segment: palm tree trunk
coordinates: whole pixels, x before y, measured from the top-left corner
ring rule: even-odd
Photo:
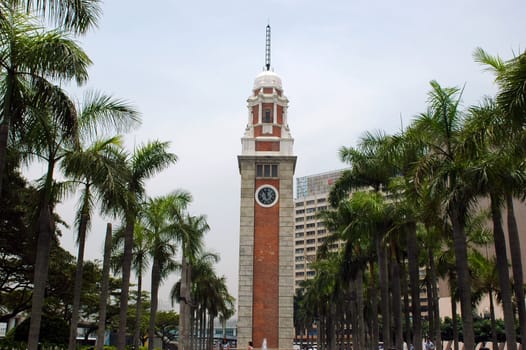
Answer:
[[[336,323],[335,325],[336,317],[336,310],[337,304],[335,303],[329,303],[329,313],[327,323],[327,349],[330,350],[336,350]]]
[[[197,316],[198,309],[197,307],[189,306],[191,316],[190,318],[189,339],[188,343],[189,349],[196,349],[196,325],[198,318],[198,314]]]
[[[401,300],[402,300],[400,284],[400,267],[399,262],[397,257],[396,248],[394,244],[392,246],[393,254],[393,258],[391,261],[391,269],[392,273],[391,283],[392,287],[393,307],[393,322],[395,337],[395,347],[400,350],[403,350],[403,330],[402,323]]]
[[[415,350],[422,350],[422,329],[421,316],[420,293],[419,266],[418,259],[419,253],[419,249],[416,231],[416,223],[408,223],[407,240],[407,245],[408,263],[411,297],[411,308],[413,327],[412,325],[413,335],[412,343],[414,346]]]
[[[353,335],[352,337],[353,341],[353,349],[365,349],[365,332],[364,311],[363,288],[363,273],[361,269],[358,269],[355,278],[353,285],[351,286],[351,290],[353,294],[351,298],[354,299],[355,311],[353,329],[352,327]]]
[[[112,227],[111,223],[107,223],[106,235],[105,239],[103,264],[102,277],[102,282],[100,298],[99,305],[99,322],[98,326],[96,346],[96,350],[103,350],[104,342],[106,315],[107,304],[109,284],[109,274],[111,253],[112,243]]]
[[[135,349],[139,349],[141,342],[141,330],[142,308],[142,273],[139,268],[137,279],[138,279],[137,286],[137,291],[136,312],[134,332],[133,342]]]
[[[375,236],[375,244],[377,252],[378,257],[379,273],[380,287],[381,297],[380,306],[382,318],[382,333],[384,345],[385,350],[391,347],[390,335],[391,327],[390,321],[389,300],[389,282],[387,266],[387,260],[385,248],[381,242],[380,231]]]
[[[372,315],[371,320],[371,341],[375,349],[377,348],[379,341],[379,324],[377,315],[378,313],[378,297],[376,281],[377,281],[376,277],[375,268],[374,269],[375,263],[372,259],[369,263],[370,274],[371,276],[370,281],[371,311]]]
[[[409,349],[409,344],[411,344],[412,340],[410,324],[410,310],[408,282],[408,276],[407,269],[405,263],[402,266],[402,271],[401,275],[403,300],[404,310],[403,309],[404,317],[404,327],[405,339]]]
[[[521,339],[522,349],[526,349],[526,301],[524,289],[524,284],[520,245],[519,233],[514,211],[513,197],[509,195],[506,196],[507,208],[508,234],[512,267],[514,283],[514,290],[518,308],[519,324],[519,330]]]
[[[36,250],[35,269],[34,274],[32,303],[31,314],[30,327],[28,335],[28,350],[37,350],[38,346],[41,321],[45,296],[45,292],[48,275],[49,262],[52,240],[52,235],[55,229],[52,214],[51,206],[49,205],[52,188],[52,183],[54,166],[54,162],[50,161],[48,164],[48,168],[46,177],[46,181],[41,200],[38,221],[38,238]]]
[[[209,334],[208,339],[207,350],[212,350],[213,346],[214,328],[214,317],[210,316],[209,321],[209,325],[208,330],[209,328]]]
[[[75,350],[76,348],[77,329],[79,317],[80,301],[82,289],[83,269],[83,262],[87,228],[89,217],[87,210],[88,210],[87,203],[83,203],[81,218],[79,226],[78,239],[78,249],[77,264],[75,278],[74,293],[69,337],[68,350]],[[86,186],[86,191],[88,191],[89,186]]]
[[[498,343],[496,327],[495,311],[492,290],[490,289],[488,293],[490,301],[490,316],[491,328],[492,336],[493,350],[498,349]]]
[[[155,326],[155,318],[157,312],[158,302],[158,292],[160,281],[160,265],[157,256],[154,256],[152,267],[151,288],[151,299],[150,318],[148,334],[149,341],[148,342],[148,349],[153,350],[154,348]]]
[[[14,71],[8,68],[7,73],[5,80],[5,90],[3,110],[4,113],[0,116],[0,200],[2,197],[2,187],[4,175],[6,172],[7,150],[7,145],[8,143],[12,109],[11,104],[13,91],[13,87],[15,76]]]
[[[40,327],[44,302],[49,263],[49,258],[51,246],[52,225],[50,209],[48,205],[43,205],[40,211],[39,218],[39,229],[34,276],[34,287],[33,292],[31,313],[30,326],[28,338],[28,350],[37,350],[39,341]]]
[[[449,212],[451,221],[454,241],[455,260],[455,264],[457,276],[457,286],[459,294],[461,309],[463,329],[464,344],[466,350],[472,350],[475,348],[474,329],[471,298],[471,278],[469,273],[467,253],[467,243],[465,231],[465,226],[466,208],[463,203],[454,203]]]
[[[190,316],[191,308],[189,304],[190,302],[190,293],[188,284],[189,278],[189,267],[185,257],[184,252],[182,257],[181,272],[180,301],[180,336],[179,340],[180,350],[189,350],[190,321]]]
[[[428,313],[428,329],[429,339],[430,337],[434,343],[436,341],[435,340],[432,334],[433,334],[434,328],[434,311],[432,306],[433,302],[431,283],[429,276],[429,271],[427,271],[427,277],[425,280],[426,295],[427,301],[428,307],[427,305]]]
[[[124,250],[122,268],[122,281],[119,310],[119,325],[117,335],[117,350],[125,350],[126,342],[127,318],[129,291],[132,257],[135,215],[130,215],[126,220],[125,236],[124,241]]]
[[[429,269],[431,284],[433,312],[434,318],[434,335],[435,345],[436,349],[442,350],[442,342],[440,324],[440,318],[439,299],[437,282],[437,278],[436,265],[433,250],[431,247],[428,250]]]
[[[344,321],[343,325],[344,329],[343,330],[344,334],[343,336],[344,344],[343,349],[345,350],[349,350],[352,339],[351,336],[351,329],[352,325],[351,321],[352,317],[351,305],[348,301],[349,295],[348,297],[348,292],[346,292],[345,301]],[[300,342],[300,350],[303,346]]]
[[[458,324],[457,315],[457,301],[456,299],[453,295],[451,296],[452,310],[453,334],[454,348],[454,350],[459,350],[459,332],[457,324]]]
[[[199,339],[200,337],[199,349],[204,349],[206,345],[206,328],[207,321],[206,323],[207,317],[206,309],[203,305],[202,310],[201,323],[199,328],[200,330],[200,334]]]
[[[501,297],[503,308],[505,329],[507,345],[507,350],[517,350],[516,341],[514,317],[512,302],[512,295],[509,277],[509,272],[508,261],[506,251],[506,244],[505,237],[502,225],[502,216],[498,198],[492,194],[490,195],[491,203],[491,211],[493,223],[493,229],[494,243],[497,267],[499,278],[499,284],[501,291]]]

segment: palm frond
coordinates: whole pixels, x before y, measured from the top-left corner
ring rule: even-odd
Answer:
[[[79,127],[82,131],[81,135],[85,139],[95,139],[104,136],[108,133],[112,134],[115,132],[120,133],[129,131],[140,125],[141,121],[139,112],[134,107],[124,100],[114,98],[96,91],[90,91],[85,94],[82,104],[79,108]]]
[[[15,0],[14,3],[19,4],[24,4],[28,12],[34,11],[41,14],[46,18],[59,25],[64,26],[67,30],[72,30],[78,33],[84,33],[89,29],[97,26],[97,22],[102,14],[101,4],[101,0],[29,0],[27,1]]]

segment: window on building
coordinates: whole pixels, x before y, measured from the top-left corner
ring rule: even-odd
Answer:
[[[294,227],[298,230],[299,229],[303,229],[304,227],[304,225],[297,225]]]
[[[314,244],[316,240],[314,239],[308,239],[306,242],[306,244]]]
[[[297,245],[303,245],[304,241],[302,240],[296,240],[295,243]]]
[[[307,252],[311,252],[316,250],[316,247],[308,247],[307,250]]]
[[[304,264],[296,264],[295,267],[297,269],[303,269],[304,268]]]
[[[304,202],[302,201],[300,202],[298,202],[294,205],[297,207],[299,207],[304,206]]]
[[[258,177],[273,178],[278,177],[278,165],[276,164],[257,164],[256,167],[256,176]]]
[[[314,236],[316,232],[314,231],[308,231],[306,232],[307,236]]]
[[[315,271],[308,271],[307,274],[308,277],[312,277],[315,276]]]
[[[296,210],[296,214],[302,214],[306,211],[303,209],[298,209],[300,210]]]
[[[308,216],[307,215],[306,220],[314,220],[316,217],[312,215],[310,216]]]
[[[301,222],[304,221],[304,218],[302,217],[298,217],[294,220],[297,222]]]
[[[321,203],[326,202],[326,198],[319,198],[318,200],[317,198],[317,203]]]
[[[265,109],[263,115],[263,123],[272,123],[272,113],[271,109]]]
[[[295,235],[296,238],[299,238],[304,237],[304,233],[302,232],[297,232]]]
[[[314,213],[316,210],[316,208],[307,208],[306,211],[306,213]]]
[[[313,200],[308,200],[306,203],[306,205],[312,205],[316,202]]]
[[[316,224],[314,223],[309,223],[305,226],[308,228],[311,228],[316,227]]]
[[[296,272],[295,276],[298,277],[304,276],[304,272]]]
[[[296,262],[303,261],[304,261],[304,256],[296,256],[295,259]]]
[[[298,254],[302,254],[304,251],[304,249],[302,248],[297,248],[296,250],[295,248],[295,253]]]

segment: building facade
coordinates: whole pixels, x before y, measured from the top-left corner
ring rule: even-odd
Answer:
[[[302,281],[312,278],[315,273],[310,264],[315,261],[317,251],[319,247],[330,233],[326,228],[321,220],[316,217],[319,212],[327,209],[329,205],[328,198],[332,185],[341,175],[344,170],[337,170],[320,174],[308,176],[300,177],[296,179],[296,197],[294,201],[294,273],[295,289],[299,288]],[[341,243],[333,243],[331,249],[336,249],[340,248]]]
[[[293,192],[293,177],[297,158],[293,153],[293,139],[289,130],[287,114],[288,101],[283,92],[281,78],[270,69],[270,58],[267,57],[265,70],[256,77],[251,94],[247,101],[248,106],[248,121],[242,141],[242,151],[238,158],[239,171],[241,176],[239,274],[238,312],[237,335],[239,347],[246,346],[251,339],[258,348],[265,340],[268,349],[288,349],[292,348],[293,332],[293,299],[294,291],[293,268],[294,219]],[[267,26],[267,52],[270,53],[270,28]]]

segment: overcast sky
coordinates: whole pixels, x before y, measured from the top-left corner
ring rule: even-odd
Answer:
[[[436,80],[443,86],[464,86],[464,105],[476,104],[485,95],[494,94],[493,76],[472,60],[473,49],[479,47],[508,59],[526,47],[526,1],[451,0],[433,1],[420,0],[398,1],[317,0],[247,1],[106,0],[102,5],[103,15],[98,28],[79,40],[94,63],[86,89],[95,89],[129,101],[139,109],[143,117],[143,126],[126,137],[130,146],[155,139],[171,142],[171,149],[179,158],[178,163],[149,182],[147,187],[150,197],[165,194],[177,189],[189,190],[194,198],[190,213],[207,215],[211,229],[206,238],[207,249],[221,255],[216,271],[226,276],[230,293],[237,297],[240,183],[237,161],[247,117],[246,99],[250,95],[254,79],[264,66],[265,28],[269,22],[272,28],[272,67],[282,78],[285,95],[289,98],[289,125],[295,141],[294,152],[298,156],[296,177],[315,174],[345,167],[337,158],[340,146],[352,146],[364,131],[381,129],[389,133],[398,132],[402,119],[405,126],[417,114],[424,111],[430,80]],[[101,259],[105,220],[96,220],[87,242],[87,259]],[[169,308],[168,291],[179,277],[174,275],[165,282],[160,294],[162,308]],[[64,230],[63,246],[75,255],[73,230]],[[64,218],[72,222],[74,200],[59,208]]]

